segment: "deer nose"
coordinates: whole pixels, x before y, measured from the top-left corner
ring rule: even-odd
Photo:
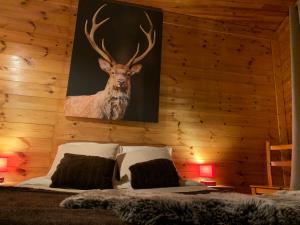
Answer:
[[[118,81],[120,86],[122,87],[125,86],[126,82],[124,80],[120,80]]]

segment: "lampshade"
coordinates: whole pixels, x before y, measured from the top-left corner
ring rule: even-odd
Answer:
[[[7,161],[8,163],[8,158],[6,157],[0,157],[0,172],[7,172],[7,163],[8,165]]]
[[[215,176],[215,164],[213,163],[208,163],[204,164],[200,164],[199,167],[200,175],[198,176],[205,178],[214,178]]]

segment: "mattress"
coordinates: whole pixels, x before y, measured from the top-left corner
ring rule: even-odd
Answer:
[[[16,187],[0,187],[0,225],[100,225],[123,225],[124,223],[117,217],[113,211],[109,210],[93,209],[95,210],[79,209],[65,209],[59,206],[60,202],[73,194],[64,192],[58,192]]]
[[[150,191],[152,192],[173,193],[194,193],[206,191],[214,191],[214,189],[194,182],[190,181],[186,182],[184,186],[174,187],[159,188],[145,189],[137,189],[133,191],[140,192]],[[16,186],[18,187],[22,187],[35,189],[48,190],[59,192],[77,193],[81,193],[87,190],[71,189],[53,188],[49,187],[51,183],[51,179],[46,176],[43,177],[39,177],[30,179],[23,182],[22,182]],[[125,186],[119,186],[115,189],[126,189],[129,187]]]

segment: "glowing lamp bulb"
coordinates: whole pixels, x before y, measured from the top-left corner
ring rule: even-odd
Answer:
[[[213,163],[209,163],[205,164],[201,164],[199,165],[200,177],[207,178],[215,178],[215,164]]]
[[[8,159],[5,157],[0,157],[0,172],[7,172],[7,165]]]

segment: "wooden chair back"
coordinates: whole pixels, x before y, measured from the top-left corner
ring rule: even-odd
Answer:
[[[270,145],[270,143],[268,140],[266,143],[266,155],[267,171],[268,181],[268,185],[271,186],[273,185],[272,172],[272,167],[280,167],[284,169],[284,168],[289,167],[290,169],[291,165],[291,159],[289,160],[283,159],[281,156],[281,160],[277,161],[273,161],[272,158],[272,152],[279,151],[282,153],[284,152],[282,151],[292,151],[292,144],[278,145]]]

